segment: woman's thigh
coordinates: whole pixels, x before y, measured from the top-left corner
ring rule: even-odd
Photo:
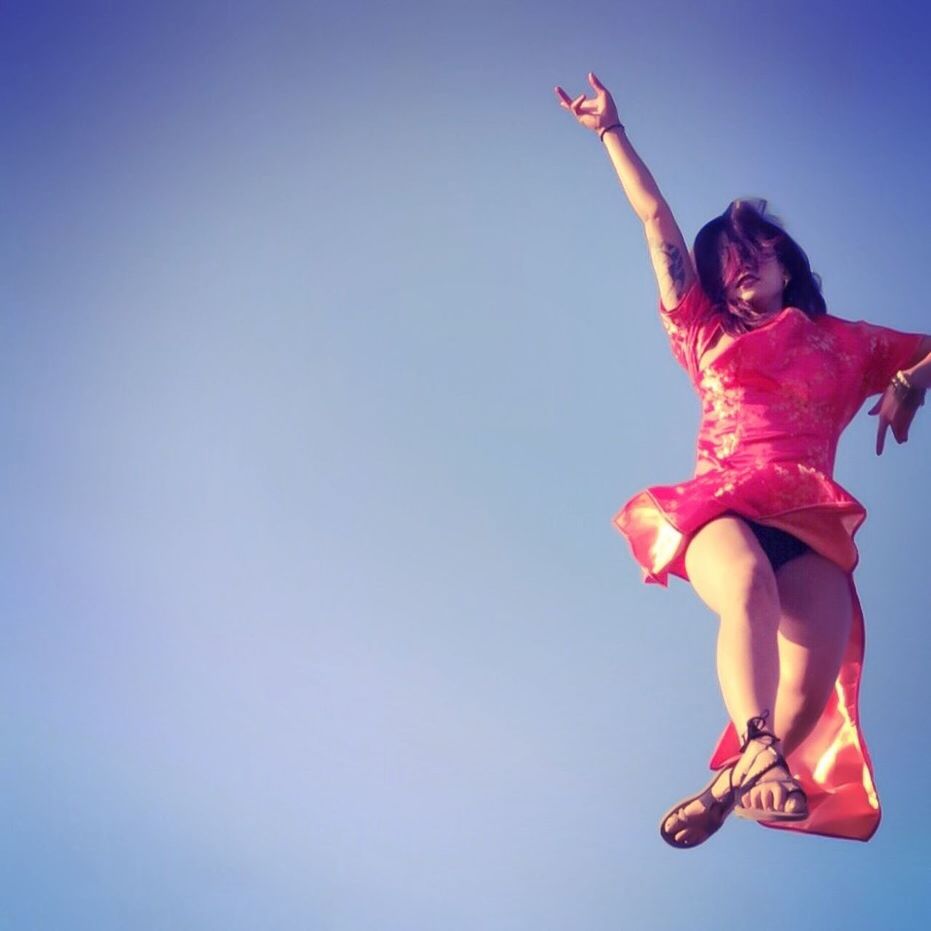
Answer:
[[[784,564],[776,573],[780,601],[779,642],[781,675],[793,681],[803,690],[814,682],[833,684],[848,639],[852,617],[852,601],[847,574],[836,564],[816,552],[807,552]]]
[[[720,616],[729,609],[745,607],[755,599],[763,597],[777,602],[779,595],[772,565],[746,521],[735,515],[726,515],[714,519],[700,528],[692,538],[685,555],[685,566],[693,588],[709,608]]]

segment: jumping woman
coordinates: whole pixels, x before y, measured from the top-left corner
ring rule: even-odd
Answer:
[[[660,835],[675,848],[693,848],[717,831],[729,813],[773,827],[867,841],[878,827],[881,812],[868,751],[859,723],[858,694],[864,649],[864,621],[852,574],[860,557],[853,536],[866,517],[865,508],[832,478],[837,442],[867,397],[881,395],[869,413],[878,417],[876,454],[881,454],[888,428],[901,444],[931,382],[931,337],[828,314],[818,278],[805,254],[761,200],[737,200],[699,231],[690,254],[668,204],[627,137],[611,95],[594,74],[587,76],[595,95],[572,98],[556,86],[558,101],[581,125],[599,135],[644,230],[659,289],[660,318],[677,361],[687,372],[703,406],[694,477],[677,485],[649,487],[632,497],[614,517],[648,583],[667,585],[670,572],[690,582],[699,597],[718,617],[717,672],[729,722],[711,758],[712,778],[704,789],[673,806],[660,821]]]

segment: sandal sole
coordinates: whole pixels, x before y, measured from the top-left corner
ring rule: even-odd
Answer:
[[[810,817],[810,812],[794,812],[772,811],[760,809],[750,809],[739,807],[735,807],[731,812],[737,817],[745,820],[775,822],[804,821]]]

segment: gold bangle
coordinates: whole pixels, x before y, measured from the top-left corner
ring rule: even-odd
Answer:
[[[905,375],[903,371],[899,370],[893,376],[890,383],[893,388],[895,395],[903,399],[912,391],[912,386]]]
[[[890,384],[897,399],[906,404],[913,404],[916,406],[922,406],[925,402],[926,389],[912,385],[908,378],[902,370],[898,370],[892,378]]]

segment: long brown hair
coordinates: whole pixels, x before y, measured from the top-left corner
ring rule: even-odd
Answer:
[[[826,305],[821,292],[821,277],[812,271],[806,254],[784,229],[779,218],[767,212],[766,199],[751,198],[734,200],[723,213],[703,226],[694,240],[693,254],[700,283],[721,316],[723,329],[732,336],[755,328],[767,318],[747,302],[727,297],[726,283],[737,268],[757,268],[762,258],[774,251],[789,276],[783,297],[783,305],[798,307],[813,318],[826,313]]]

